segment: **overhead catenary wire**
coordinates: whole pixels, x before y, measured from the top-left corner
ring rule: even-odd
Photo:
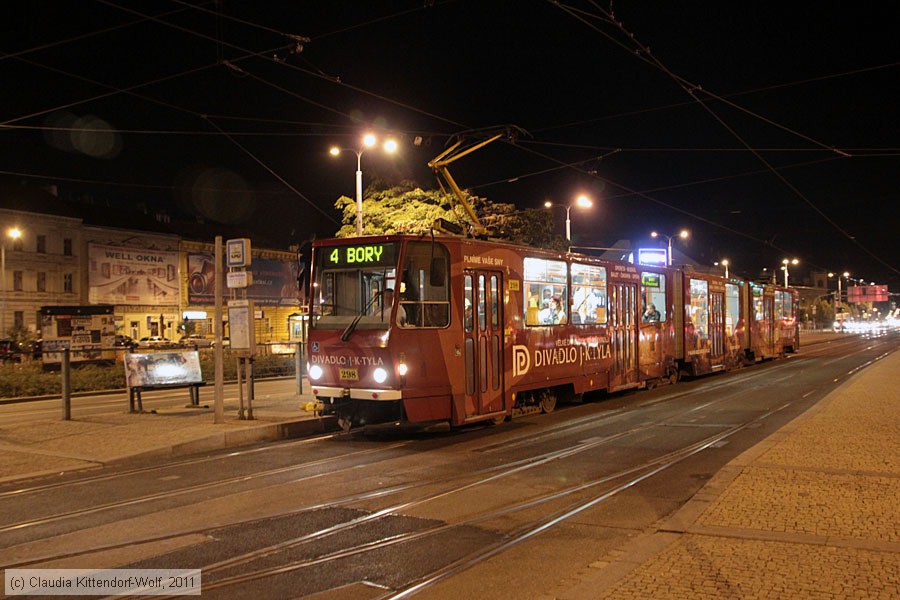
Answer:
[[[598,20],[612,25],[633,42],[634,47],[629,49],[628,45],[620,42],[586,19],[583,15],[589,14],[558,2],[553,3],[619,46],[633,51],[639,59],[661,71],[670,78],[732,136],[745,147],[794,195],[820,216],[845,238],[869,256],[895,273],[900,274],[900,270],[870,250],[854,236],[821,209],[780,173],[730,125],[708,105],[707,101],[698,97],[698,93],[706,95],[712,100],[721,101],[734,108],[740,108],[732,102],[725,100],[714,94],[674,73],[659,59],[654,55],[649,47],[639,42],[634,34],[626,29],[623,23],[615,19],[613,15],[592,0],[588,0],[602,13]],[[803,139],[829,149],[848,159],[849,155],[835,148],[773,122],[750,111],[744,111],[775,127],[796,134]]]

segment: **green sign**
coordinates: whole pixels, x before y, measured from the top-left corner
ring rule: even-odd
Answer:
[[[652,288],[660,288],[660,275],[655,273],[644,272],[641,276],[641,280],[642,286]]]
[[[367,244],[360,245],[333,247],[323,247],[319,249],[324,255],[324,266],[329,267],[353,267],[394,266],[396,261],[396,246],[392,244]]]

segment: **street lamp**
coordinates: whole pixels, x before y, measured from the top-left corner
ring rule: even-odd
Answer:
[[[834,304],[834,309],[835,315],[837,315],[839,306],[841,308],[842,288],[842,279],[850,276],[849,272],[846,271],[840,274],[837,274],[837,293]],[[829,278],[835,277],[836,274],[829,272],[828,275]]]
[[[669,236],[661,234],[656,231],[652,231],[650,235],[654,238],[661,237],[665,238],[667,241],[667,256],[668,266],[672,266],[672,242],[673,238],[678,237],[685,239],[689,237],[689,233],[685,228],[678,233]]]
[[[2,295],[2,305],[0,305],[0,336],[5,336],[6,332],[6,317],[7,299],[6,276],[6,249],[5,238],[8,237],[14,240],[21,238],[23,232],[17,227],[12,227],[6,230],[6,235],[0,238],[0,283]]]
[[[573,205],[582,208],[590,208],[593,203],[586,195],[580,195],[571,203],[565,206],[566,214],[566,240],[571,242],[571,229],[570,210]],[[550,208],[554,206],[561,206],[563,205],[555,204],[548,199],[544,204],[545,208]]]
[[[795,265],[799,264],[799,260],[796,258],[790,260],[785,258],[782,261],[784,273],[784,286],[788,287],[789,276],[788,265],[790,264]]]
[[[729,278],[729,268],[728,270],[729,264],[730,264],[728,259],[722,259],[721,261],[715,262],[715,266],[720,266],[720,265],[724,267],[725,277],[726,279]]]
[[[362,139],[362,143],[359,149],[332,147],[329,151],[332,156],[338,156],[343,152],[352,152],[356,154],[357,158],[356,185],[357,214],[356,217],[356,233],[358,237],[363,235],[363,197],[361,159],[364,152],[368,149],[375,146],[377,142],[377,137],[373,134],[366,134]],[[383,150],[389,154],[396,152],[398,146],[395,140],[389,139],[383,143]]]

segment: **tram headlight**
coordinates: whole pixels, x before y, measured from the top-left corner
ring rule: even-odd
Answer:
[[[324,372],[320,365],[313,365],[308,368],[308,376],[310,380],[317,380],[321,378]]]
[[[373,373],[373,377],[376,382],[380,384],[385,382],[387,378],[387,371],[381,367],[377,367]]]
[[[399,362],[397,370],[400,376],[404,376],[407,374],[408,370],[407,364],[403,362]]]

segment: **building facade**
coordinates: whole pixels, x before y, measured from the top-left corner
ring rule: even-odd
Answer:
[[[25,328],[40,338],[40,309],[47,306],[112,305],[117,333],[137,339],[149,336],[161,336],[176,341],[187,331],[212,336],[214,331],[214,244],[186,240],[176,235],[85,224],[80,218],[0,208],[4,262],[0,288],[0,337],[6,337],[12,327]],[[299,311],[300,303],[296,276],[297,266],[295,253],[276,250],[254,249],[252,255],[253,286],[243,291],[225,289],[224,300],[246,296],[254,301],[256,342],[261,344],[288,340],[290,336],[289,316]],[[18,239],[9,238],[7,231],[15,226],[22,234]],[[228,335],[226,309],[223,313],[224,335]]]

